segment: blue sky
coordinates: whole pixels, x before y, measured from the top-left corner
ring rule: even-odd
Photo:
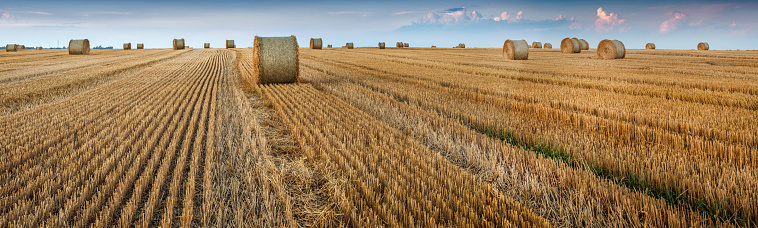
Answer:
[[[238,47],[252,46],[253,36],[279,36],[296,35],[301,46],[307,46],[309,37],[322,37],[325,43],[341,47],[346,42],[354,42],[356,46],[374,46],[381,41],[393,44],[398,41],[408,42],[413,46],[428,46],[451,47],[464,42],[469,47],[501,47],[504,39],[522,39],[553,43],[556,47],[564,36],[584,38],[594,46],[602,39],[620,39],[629,48],[644,48],[644,43],[653,42],[661,49],[694,49],[698,42],[708,42],[712,49],[758,49],[758,1],[601,1],[597,0],[561,1],[359,1],[236,1],[232,0],[200,1],[47,1],[3,0],[0,5],[0,44],[13,43],[46,47],[67,44],[70,39],[89,38],[93,46],[98,45],[120,47],[124,42],[145,43],[147,48],[169,48],[173,38],[185,38],[189,46],[200,47],[207,41],[214,47],[222,47],[225,39],[234,39]]]

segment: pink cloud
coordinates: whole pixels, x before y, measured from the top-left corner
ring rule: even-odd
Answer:
[[[601,8],[597,8],[597,16],[598,18],[595,22],[595,27],[596,31],[603,32],[609,32],[613,30],[617,26],[624,24],[625,20],[618,18],[618,14],[612,12],[609,14]]]
[[[675,30],[679,24],[680,24],[685,20],[686,16],[686,14],[679,12],[674,12],[674,13],[673,17],[663,22],[659,27],[659,32],[664,33]]]
[[[564,19],[562,15],[560,15],[553,20],[558,21],[559,21]]]
[[[500,14],[502,15],[493,18],[494,21],[506,21],[510,19],[511,15],[510,15],[506,12],[505,11]]]
[[[517,15],[514,21],[512,22],[517,22],[521,20],[523,17],[523,11],[519,11],[517,14]]]
[[[0,21],[10,21],[15,20],[15,16],[10,14],[11,13],[4,12],[3,11],[1,15],[0,13]]]
[[[731,25],[730,23],[730,27],[734,28],[735,27],[738,25],[736,23],[732,23]]]

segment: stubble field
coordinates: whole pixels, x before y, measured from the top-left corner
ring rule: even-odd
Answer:
[[[252,49],[142,50],[93,50],[91,55],[69,56],[64,49],[0,53],[0,227],[71,226],[127,226],[374,227],[379,226],[398,227],[630,227],[757,226],[758,212],[758,51],[627,50],[626,59],[598,60],[594,49],[577,54],[561,54],[559,49],[530,49],[528,61],[504,61],[501,49],[396,48],[300,49],[300,83],[259,85],[253,81]]]

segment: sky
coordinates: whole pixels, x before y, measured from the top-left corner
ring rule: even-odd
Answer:
[[[506,38],[551,43],[557,48],[564,37],[576,37],[586,39],[592,47],[604,39],[619,39],[628,48],[644,48],[646,43],[653,42],[660,49],[695,49],[698,42],[708,42],[711,50],[758,50],[758,1],[646,0],[637,1],[589,0],[477,1],[452,1],[448,0],[428,1],[349,1],[343,0],[321,1],[252,1],[230,0],[200,1],[193,0],[171,1],[100,1],[0,0],[0,44],[13,43],[47,47],[66,46],[69,40],[87,38],[93,47],[99,45],[121,48],[123,43],[144,43],[146,48],[171,48],[173,38],[184,38],[190,47],[200,47],[207,42],[213,47],[222,47],[227,39],[235,40],[237,47],[251,47],[255,36],[297,36],[300,47],[307,47],[311,37],[321,37],[324,43],[339,47],[351,41],[357,46],[376,46],[379,41],[391,46],[398,40],[417,47],[452,47],[464,42],[467,47],[501,47]]]

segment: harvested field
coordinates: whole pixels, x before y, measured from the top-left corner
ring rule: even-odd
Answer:
[[[69,55],[67,50],[0,52],[0,227],[80,226],[249,227],[549,227],[632,227],[755,226],[758,222],[758,63],[758,52],[627,49],[624,59],[598,60],[596,48],[566,56],[558,49],[529,49],[528,60],[504,61],[502,48],[369,48],[316,50],[299,48],[299,75],[296,83],[258,85],[254,79],[253,49],[146,49],[142,51],[92,50],[89,55]]]

